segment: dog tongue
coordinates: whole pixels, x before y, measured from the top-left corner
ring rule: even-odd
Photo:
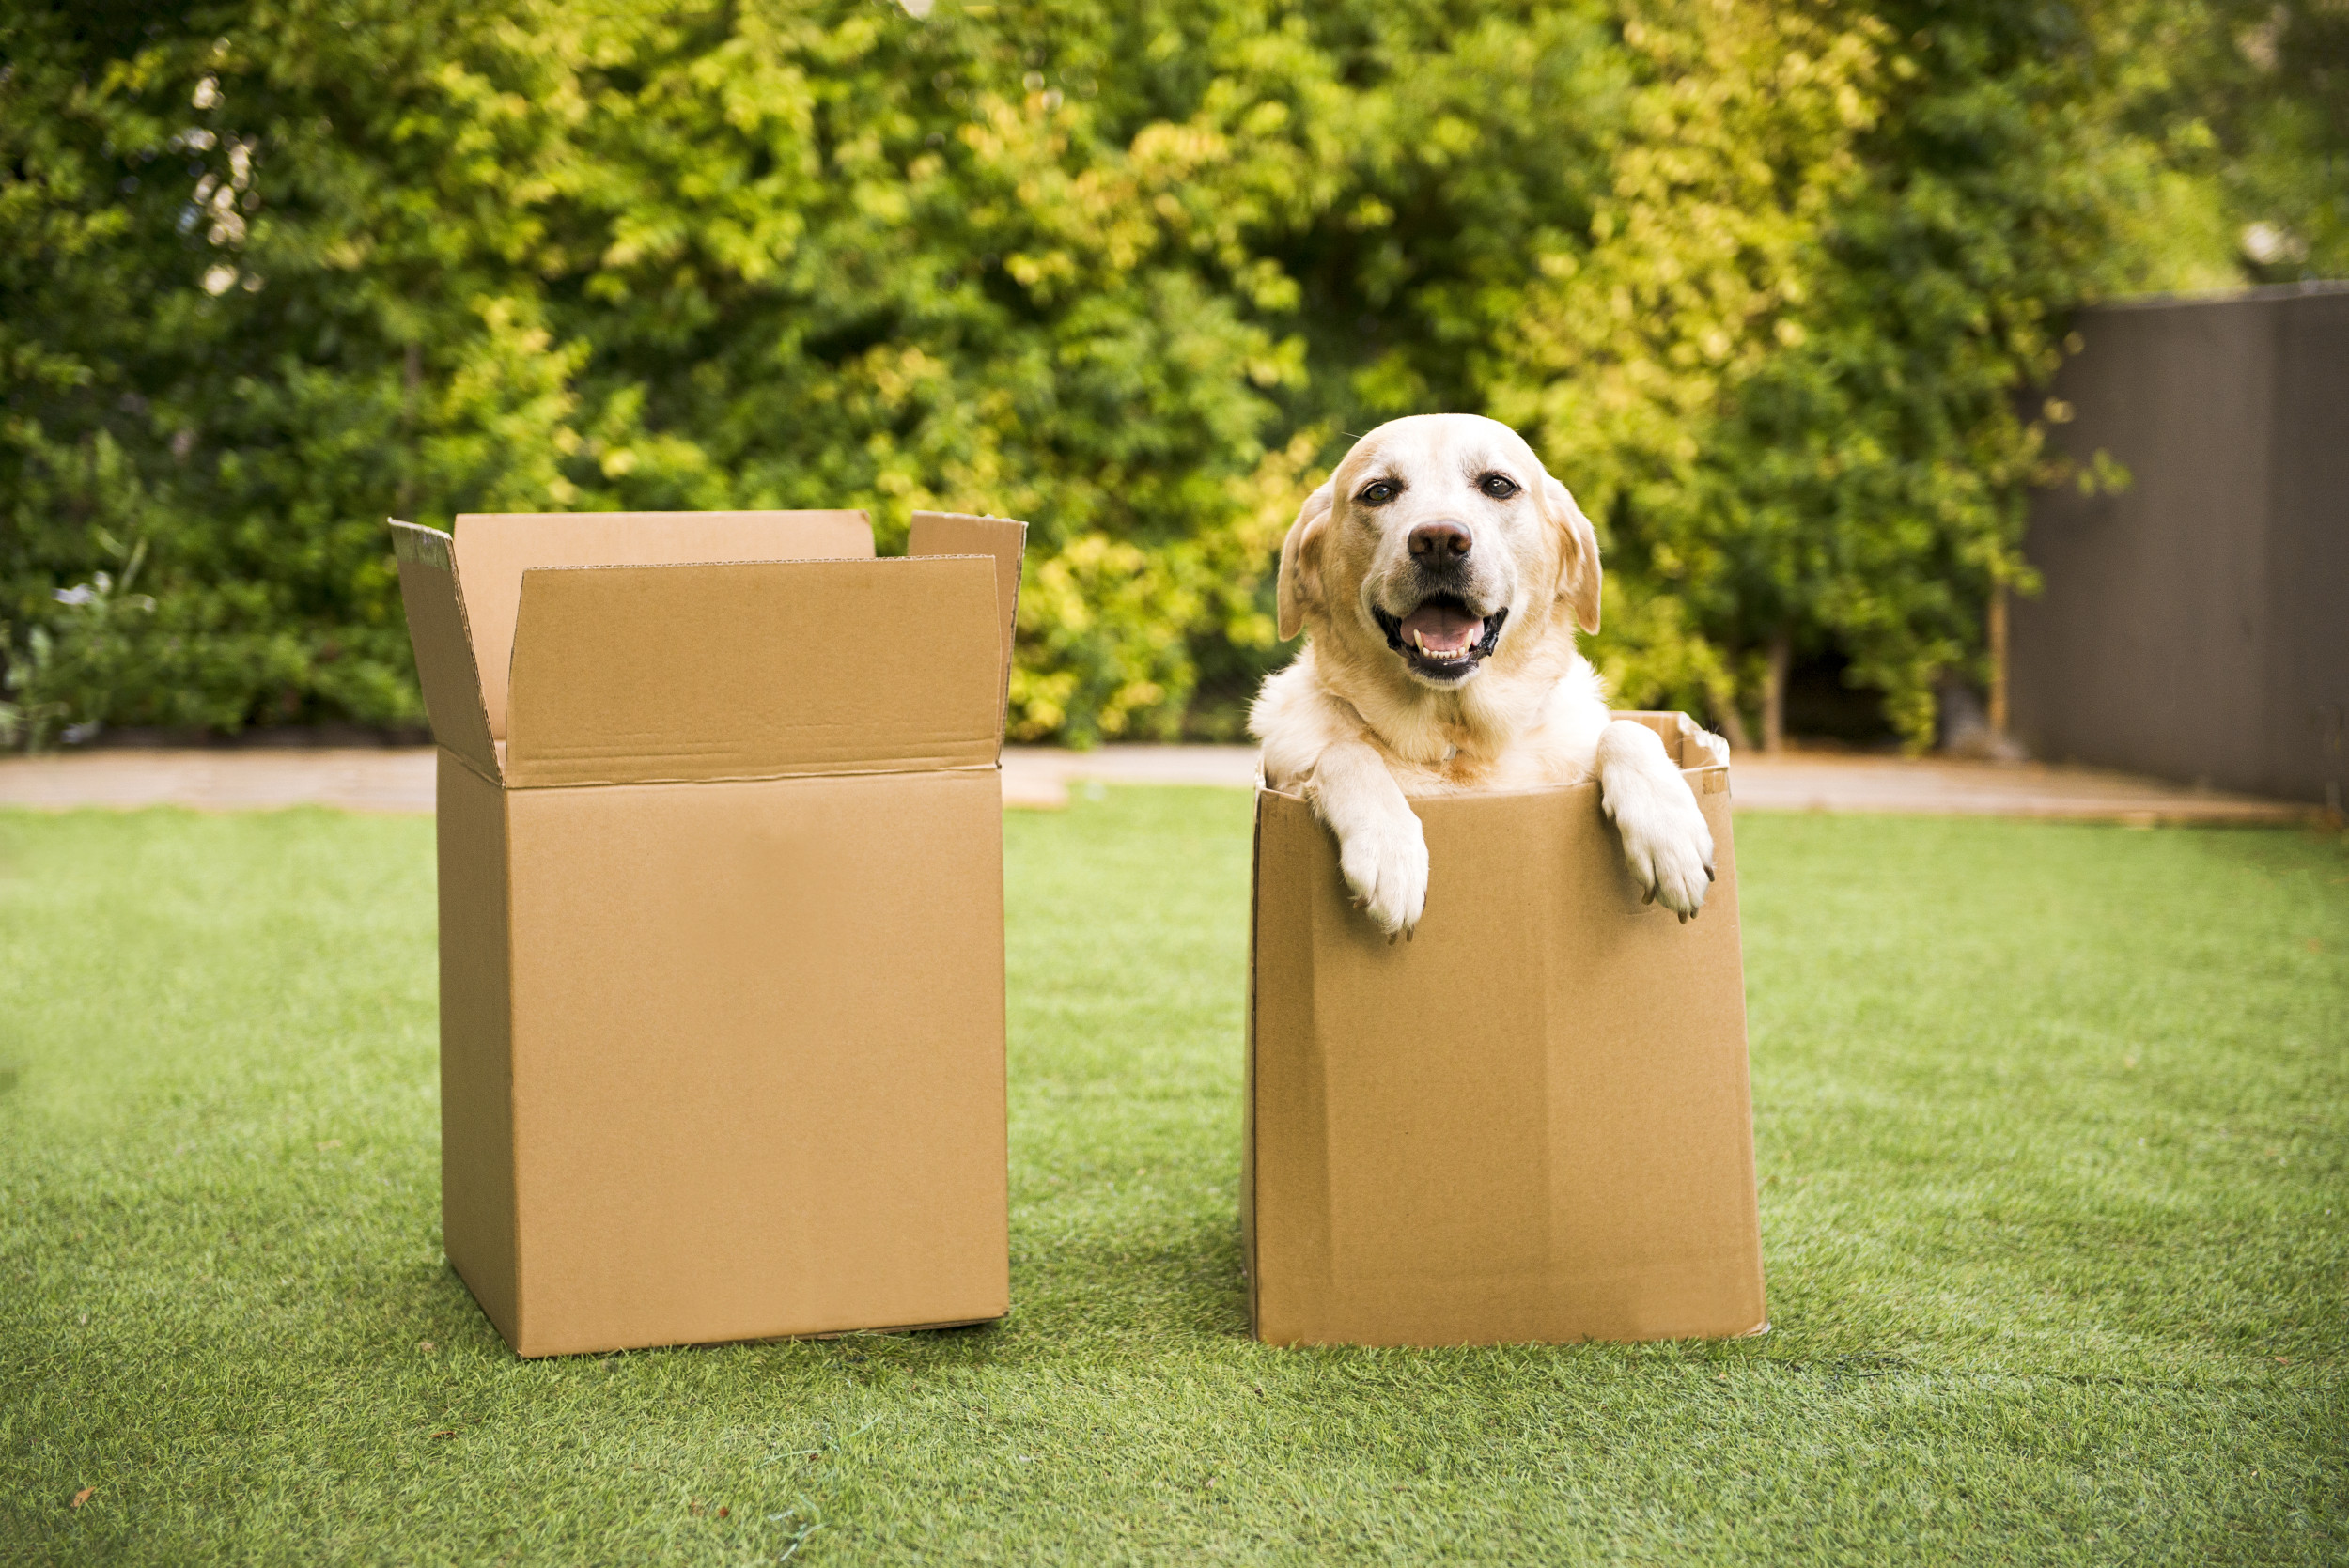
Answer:
[[[1434,650],[1452,652],[1470,646],[1483,634],[1483,619],[1470,616],[1455,606],[1430,603],[1413,612],[1401,621],[1401,639],[1407,648],[1422,646]]]

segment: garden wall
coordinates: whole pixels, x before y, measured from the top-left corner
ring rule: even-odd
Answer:
[[[2127,487],[2089,496],[2067,487],[2041,492],[2032,503],[2025,551],[2046,589],[2014,606],[2009,680],[2013,733],[2037,756],[2127,768],[2192,783],[2339,805],[2349,767],[2342,726],[2349,705],[2349,283],[2264,288],[2218,299],[2157,299],[2089,308],[2075,322],[2085,348],[2066,364],[2051,389],[2074,416],[2052,430],[2058,447],[2084,466],[2104,451],[2129,471]]]

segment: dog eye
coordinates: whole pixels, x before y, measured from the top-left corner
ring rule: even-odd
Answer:
[[[1379,480],[1365,487],[1359,494],[1358,500],[1374,506],[1382,505],[1392,500],[1400,492],[1398,487],[1391,481]]]
[[[1517,493],[1521,487],[1505,475],[1497,473],[1485,475],[1479,482],[1479,489],[1486,495],[1494,499],[1505,499]]]

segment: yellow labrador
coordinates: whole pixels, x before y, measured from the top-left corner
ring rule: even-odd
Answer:
[[[1595,532],[1567,491],[1508,427],[1475,415],[1424,415],[1394,420],[1363,436],[1302,507],[1283,544],[1277,586],[1279,631],[1285,640],[1310,628],[1310,643],[1291,665],[1268,678],[1252,710],[1250,730],[1263,742],[1266,779],[1278,787],[1301,788],[1337,837],[1343,876],[1370,917],[1390,933],[1408,933],[1422,917],[1430,876],[1423,833],[1408,798],[1578,783],[1595,775],[1636,882],[1686,921],[1702,908],[1713,874],[1714,844],[1694,798],[1654,730],[1610,718],[1601,678],[1576,648],[1574,629],[1599,629],[1601,572]],[[1725,763],[1727,744],[1706,737]]]

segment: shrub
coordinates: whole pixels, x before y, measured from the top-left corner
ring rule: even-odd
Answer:
[[[117,569],[105,540],[140,542],[155,611],[109,620],[106,670],[47,698],[77,723],[412,722],[420,714],[381,520],[388,512],[443,525],[466,509],[867,505],[887,549],[917,507],[981,508],[1034,520],[1011,724],[1022,739],[1232,734],[1252,677],[1276,660],[1266,578],[1297,502],[1369,421],[1433,408],[1491,412],[1525,428],[1597,519],[1618,585],[1595,652],[1626,702],[1688,705],[1735,723],[1792,644],[1838,649],[1914,738],[1930,734],[1935,679],[1980,657],[1979,613],[1993,583],[2024,580],[2015,544],[2025,487],[2041,472],[2037,418],[2017,397],[2061,356],[2061,313],[2093,290],[2153,277],[2139,209],[2213,184],[2127,113],[2161,95],[2113,63],[2149,11],[2058,6],[1735,8],[1690,0],[1571,5],[1034,0],[1005,6],[608,0],[239,0],[173,13],[19,8],[0,22],[0,355],[9,388],[0,436],[0,609],[19,708],[84,659],[60,590]],[[2158,266],[2207,265],[2169,239]]]

